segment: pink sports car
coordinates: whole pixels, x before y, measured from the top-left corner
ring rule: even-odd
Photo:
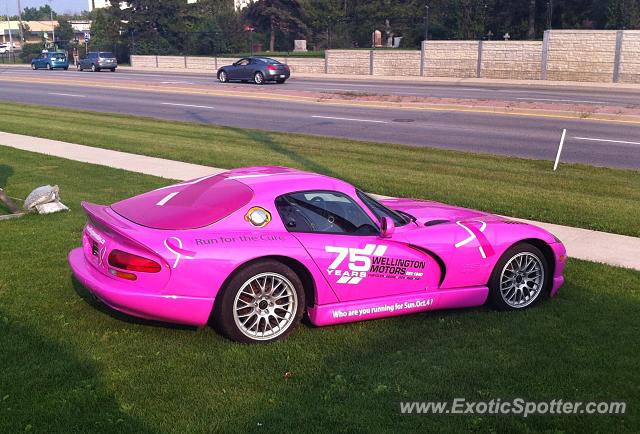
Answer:
[[[554,296],[562,284],[566,253],[563,244],[546,230],[494,215],[428,201],[408,199],[376,199],[340,179],[282,167],[252,167],[230,171],[168,186],[107,206],[82,203],[89,219],[83,231],[82,246],[69,252],[69,262],[76,278],[104,303],[127,314],[155,320],[202,326],[211,319],[228,338],[244,343],[267,342],[284,338],[298,325],[305,311],[312,324],[319,326],[434,310],[478,306],[490,301],[499,310],[517,310],[531,306],[545,296]]]

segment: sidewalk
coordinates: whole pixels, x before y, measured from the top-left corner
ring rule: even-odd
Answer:
[[[225,169],[215,168],[170,160],[121,152],[22,135],[0,132],[0,145],[77,161],[106,166],[176,180],[185,180],[226,171]],[[515,219],[545,228],[562,240],[566,247],[569,257],[640,270],[640,238],[633,237],[520,219]]]

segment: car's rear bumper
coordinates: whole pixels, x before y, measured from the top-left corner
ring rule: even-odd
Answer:
[[[82,248],[76,248],[69,252],[68,259],[69,264],[75,277],[100,300],[110,307],[130,315],[147,319],[198,326],[202,326],[207,323],[213,304],[213,299],[209,298],[169,295],[131,290],[131,282],[121,282],[116,278],[112,278],[101,273],[86,261]]]

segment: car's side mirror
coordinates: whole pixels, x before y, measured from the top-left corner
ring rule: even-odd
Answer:
[[[382,217],[381,222],[380,220],[381,226],[380,237],[383,238],[390,238],[393,234],[395,230],[395,225],[394,221],[390,218],[385,216],[386,217]]]

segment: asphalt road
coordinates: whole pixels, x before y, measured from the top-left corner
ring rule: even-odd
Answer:
[[[140,80],[141,74],[130,72],[79,73],[74,71],[32,71],[20,70],[11,74],[27,76],[25,82],[0,82],[0,100],[42,104],[81,109],[121,113],[237,127],[341,137],[387,143],[395,143],[507,155],[550,160],[554,160],[563,128],[568,130],[561,161],[612,167],[640,169],[640,125],[595,121],[455,112],[373,108],[252,99],[235,96],[205,96],[196,94],[137,91],[126,89],[126,80]],[[210,78],[194,76],[154,73],[143,73],[144,80],[166,82],[169,87],[179,81],[200,83],[204,81],[214,86],[222,86]],[[465,92],[464,88],[418,84],[395,84],[380,84],[386,89],[404,88],[418,89],[422,92]],[[106,89],[83,87],[74,84],[80,80],[113,80],[115,76],[123,82],[123,89]],[[69,77],[69,84],[54,86],[37,83],[37,77]],[[313,82],[327,87],[335,85],[325,81],[297,79],[283,86],[309,86]],[[553,89],[554,96],[568,96],[564,92],[585,92],[580,98],[587,97],[588,89],[571,90]],[[624,95],[612,92],[608,97],[620,100],[635,95],[630,92]],[[550,90],[522,90],[517,92],[550,92]],[[334,82],[349,86],[366,83]],[[500,87],[501,91],[514,90],[510,87]]]

